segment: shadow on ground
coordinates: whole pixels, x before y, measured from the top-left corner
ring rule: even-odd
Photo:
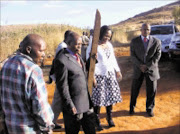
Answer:
[[[179,134],[180,132],[180,126],[178,125],[174,125],[176,126],[172,126],[164,128],[160,128],[151,130],[139,131],[122,131],[112,132],[108,133],[110,132],[104,133],[100,133],[103,134]]]

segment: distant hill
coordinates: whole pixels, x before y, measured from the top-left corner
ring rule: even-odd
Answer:
[[[136,30],[140,27],[142,23],[147,22],[149,22],[151,25],[158,24],[173,23],[174,20],[172,15],[172,11],[176,6],[180,6],[180,1],[176,1],[178,2],[174,2],[170,4],[157,8],[155,8],[149,11],[138,14],[131,18],[129,18],[126,20],[120,22],[116,24],[111,25],[111,27],[116,28],[121,28],[127,31],[128,30]]]

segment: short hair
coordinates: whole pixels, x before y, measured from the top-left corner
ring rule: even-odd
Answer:
[[[150,26],[150,24],[148,23],[143,23],[141,27],[142,30],[142,27],[146,26]]]
[[[26,48],[27,46],[31,46],[36,43],[38,39],[42,39],[43,41],[43,39],[40,35],[34,34],[28,34],[21,42],[19,46],[24,53],[26,52]]]
[[[105,35],[107,31],[111,30],[113,36],[113,33],[111,29],[111,28],[106,25],[105,25],[101,27],[100,32],[99,40],[102,40],[104,35]],[[111,41],[112,37],[112,35],[110,39]]]
[[[90,34],[91,36],[94,32],[94,30],[92,29],[90,29]]]
[[[69,35],[72,31],[71,30],[67,30],[64,34],[64,40],[66,40]]]
[[[21,41],[20,46],[23,48],[31,44],[32,44],[32,42],[30,38],[30,35],[28,35]]]
[[[79,34],[78,34],[75,32],[71,32],[67,38],[66,42],[68,46],[69,45],[71,44],[71,43],[76,41],[77,37],[80,37]]]

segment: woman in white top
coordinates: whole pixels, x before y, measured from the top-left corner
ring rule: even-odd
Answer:
[[[101,27],[100,32],[99,42],[97,50],[97,61],[98,61],[95,66],[95,76],[96,84],[92,92],[92,100],[94,104],[94,110],[97,116],[96,120],[97,130],[101,131],[103,129],[100,123],[99,119],[100,107],[105,105],[107,114],[107,119],[109,126],[110,127],[114,127],[115,125],[112,119],[112,105],[122,101],[121,98],[120,92],[120,88],[118,84],[117,79],[122,79],[122,77],[119,66],[118,65],[115,57],[114,52],[112,45],[109,41],[111,40],[112,36],[112,31],[107,25]]]

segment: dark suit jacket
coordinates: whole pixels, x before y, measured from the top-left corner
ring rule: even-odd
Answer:
[[[71,112],[71,110],[74,106],[77,110],[77,114],[83,113],[88,111],[92,106],[92,103],[90,99],[90,95],[89,95],[87,82],[86,71],[84,63],[81,57],[80,58],[82,65],[82,67],[81,67],[73,56],[65,49],[63,49],[57,56],[55,59],[54,64],[54,69],[56,80],[57,88],[62,98],[63,104],[63,110],[65,110],[67,112]]]
[[[158,66],[158,62],[161,56],[161,41],[154,37],[150,36],[148,44],[147,51],[145,51],[143,42],[141,38],[141,36],[137,36],[139,37],[134,38],[131,42],[130,48],[132,61],[134,66],[134,74],[133,78],[136,79],[138,79],[140,76],[142,72],[141,72],[140,68],[139,68],[141,64],[143,64],[147,65],[148,69],[146,73],[147,73],[152,81],[156,80],[160,78]],[[146,62],[144,62],[144,55],[146,59]]]

